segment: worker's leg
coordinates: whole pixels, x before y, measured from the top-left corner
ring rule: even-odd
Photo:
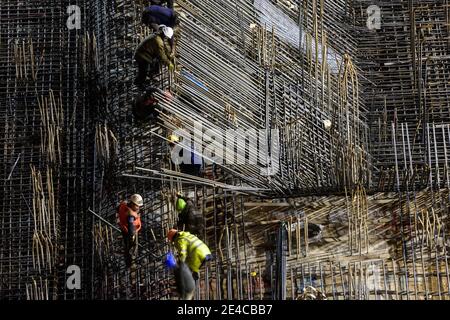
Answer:
[[[198,177],[202,177],[202,165],[200,164],[195,164],[193,170],[194,168],[194,172],[193,175]]]
[[[160,70],[160,61],[158,59],[154,59],[150,64],[148,73],[149,77],[153,78],[154,77],[158,74],[159,74]]]
[[[130,267],[135,267],[135,260],[137,255],[138,245],[138,234],[136,234],[133,241],[130,237],[129,257],[130,255]]]
[[[195,294],[195,290],[193,291],[189,292],[191,293],[186,294],[185,299],[186,300],[193,300],[194,294]]]
[[[181,165],[180,163],[180,169],[181,173],[200,177],[201,165],[189,164],[182,163]]]
[[[139,58],[136,58],[136,60],[138,68],[138,72],[137,76],[135,80],[135,85],[139,86],[143,86],[146,80],[149,66],[148,62]]]
[[[124,257],[126,266],[129,267],[131,266],[130,247],[129,235],[126,233],[122,231],[122,235],[124,244]]]
[[[200,267],[200,270],[207,262],[212,260],[212,255],[207,255],[203,261]],[[197,282],[199,280],[199,276],[198,272],[192,272],[192,275],[195,281]]]
[[[195,282],[195,292],[197,292],[196,299],[200,300],[200,283],[199,281],[200,277],[198,273],[199,272],[192,272],[192,277],[194,278]],[[212,260],[212,255],[208,254],[203,261],[200,267],[200,269],[204,267],[205,266],[207,262]],[[207,285],[206,282],[205,285]]]
[[[195,292],[195,282],[191,275],[191,271],[189,267],[184,263],[180,263],[178,267],[174,271],[175,278],[177,290],[180,296],[180,300],[192,300]]]

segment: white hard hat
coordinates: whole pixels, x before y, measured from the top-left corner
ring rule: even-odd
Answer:
[[[170,27],[168,27],[164,25],[160,25],[159,28],[167,38],[171,39],[173,37],[174,33],[173,29]]]
[[[330,130],[332,126],[332,122],[329,120],[324,120],[323,122],[325,129],[326,130]]]
[[[134,194],[136,195],[132,195],[129,199],[129,201],[139,206],[140,207],[142,207],[144,205],[142,196],[138,194]]]

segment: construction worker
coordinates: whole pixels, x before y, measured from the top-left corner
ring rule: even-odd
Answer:
[[[141,221],[139,213],[140,210],[143,205],[143,200],[142,196],[136,194],[131,196],[127,202],[121,202],[118,208],[117,221],[121,229],[124,242],[124,254],[126,265],[128,268],[132,267],[137,252],[138,234],[141,229]]]
[[[155,31],[157,31],[160,25],[164,25],[168,27],[175,28],[179,23],[178,15],[174,10],[169,8],[156,5],[152,5],[144,9],[142,16],[142,23],[150,27]]]
[[[174,165],[178,164],[180,168],[181,173],[182,173],[194,176],[201,177],[202,175],[203,159],[198,153],[193,151],[195,146],[191,145],[189,151],[184,144],[183,147],[178,156],[184,160],[184,152],[188,152],[191,157],[188,157],[189,163],[185,163],[183,160],[181,163],[177,163],[173,162],[173,157],[172,160],[172,164]],[[180,143],[180,137],[173,134],[169,136],[169,145],[173,152],[176,145]],[[175,156],[172,153],[171,156]]]
[[[142,23],[152,28],[156,33],[160,25],[164,25],[173,29],[174,29],[174,34],[179,24],[178,14],[174,10],[169,8],[156,5],[152,5],[152,6],[145,8],[142,15]],[[168,40],[171,47],[171,52],[170,56],[172,59],[175,55],[175,51],[174,38],[176,37],[172,37]]]
[[[174,1],[172,0],[150,0],[151,5],[157,5],[161,6],[163,4],[167,4],[167,7],[173,9],[174,5]]]
[[[138,66],[138,74],[135,83],[138,86],[142,86],[146,80],[147,76],[149,73],[153,75],[157,73],[161,63],[167,66],[171,72],[175,69],[171,59],[171,49],[169,44],[166,44],[166,40],[173,38],[173,29],[164,25],[160,25],[157,32],[144,39],[137,47],[134,57]],[[150,73],[149,69],[150,66]]]
[[[176,209],[178,213],[178,230],[185,230],[197,236],[203,235],[204,230],[204,222],[203,215],[196,208],[192,200],[188,198],[183,196],[179,193],[177,196]]]
[[[175,229],[172,229],[168,231],[167,237],[170,242],[173,242],[178,252],[178,258],[181,263],[186,263],[192,272],[192,276],[196,281],[200,278],[198,273],[200,269],[204,264],[212,259],[212,255],[210,249],[199,239],[195,236],[185,231],[179,231]]]

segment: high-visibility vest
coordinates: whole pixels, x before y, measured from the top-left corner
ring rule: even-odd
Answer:
[[[177,249],[181,260],[184,260],[189,267],[193,272],[198,272],[206,257],[211,254],[210,249],[200,239],[193,235],[188,232],[178,232],[178,235],[175,240],[175,246]]]
[[[130,215],[134,217],[135,218],[134,223],[136,233],[140,231],[142,225],[141,224],[141,220],[139,214],[131,209],[125,202],[121,202],[119,206],[119,225],[122,231],[123,231],[128,234],[128,218]]]

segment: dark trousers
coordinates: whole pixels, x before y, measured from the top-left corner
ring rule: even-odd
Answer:
[[[199,177],[201,177],[202,165],[200,164],[186,164],[182,163],[184,164],[180,164],[180,169],[181,173]]]
[[[138,241],[138,237],[137,233],[134,241],[133,241],[131,236],[123,231],[122,230],[122,234],[124,243],[124,256],[126,265],[129,269],[133,264],[135,259],[136,258],[138,245],[137,246]]]
[[[188,266],[184,263],[180,263],[174,270],[176,285],[181,300],[192,300],[195,290],[195,281],[192,277],[191,272]]]
[[[139,86],[143,86],[146,80],[148,75],[153,76],[159,71],[159,63],[156,59],[149,63],[148,61],[147,61],[138,57],[136,57],[136,61],[138,68],[138,72],[137,76],[135,80],[135,85]]]

